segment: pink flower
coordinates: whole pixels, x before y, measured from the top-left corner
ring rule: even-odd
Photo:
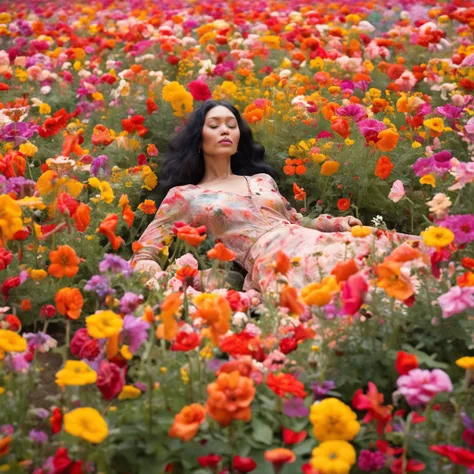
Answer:
[[[192,268],[198,269],[198,263],[195,257],[190,253],[186,253],[175,261],[175,263],[178,267],[182,267],[189,266]]]
[[[465,125],[465,131],[469,136],[474,137],[474,117],[473,117],[469,119]]]
[[[453,388],[450,378],[443,370],[437,369],[430,371],[416,368],[411,370],[407,375],[400,376],[397,381],[397,385],[401,394],[404,395],[407,401],[410,406],[424,405],[428,404],[433,397],[442,391],[451,392]]]
[[[351,275],[346,282],[342,291],[342,296],[344,304],[343,309],[344,314],[354,315],[360,308],[364,300],[364,295],[368,288],[367,282],[361,274],[357,273],[358,274]]]
[[[474,53],[473,53],[466,57],[465,57],[461,64],[461,67],[472,66],[474,66]]]
[[[400,201],[405,195],[405,191],[403,183],[399,180],[396,180],[393,184],[390,192],[388,196],[389,199],[396,203]]]
[[[443,318],[447,318],[463,311],[474,307],[474,287],[464,287],[454,286],[446,293],[439,297],[437,300],[442,309]]]

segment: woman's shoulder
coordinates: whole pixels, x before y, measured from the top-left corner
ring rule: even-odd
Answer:
[[[258,173],[254,175],[251,176],[251,178],[257,181],[261,182],[265,182],[271,184],[273,188],[274,187],[276,186],[276,183],[273,177],[266,173],[265,173],[261,172],[263,173]]]

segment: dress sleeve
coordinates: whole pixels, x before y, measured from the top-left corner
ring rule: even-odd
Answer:
[[[297,212],[296,209],[292,207],[288,200],[280,193],[277,185],[273,178],[269,176],[269,180],[273,188],[273,190],[277,192],[283,202],[289,219],[292,224],[296,224],[323,232],[338,232],[342,230],[343,217],[338,217],[336,218],[328,214],[322,214],[315,218],[304,217],[302,214]]]
[[[141,260],[156,260],[160,251],[168,244],[172,235],[173,224],[178,221],[187,221],[189,213],[189,204],[179,189],[175,187],[169,191],[158,209],[154,219],[148,226],[138,241],[141,245],[132,258],[131,263]]]

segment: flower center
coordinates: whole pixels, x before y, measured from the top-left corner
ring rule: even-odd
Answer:
[[[332,460],[337,459],[337,453],[333,453],[335,452],[331,453],[330,453],[328,457]]]

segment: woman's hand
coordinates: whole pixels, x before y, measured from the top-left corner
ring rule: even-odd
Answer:
[[[352,227],[357,226],[363,226],[362,222],[358,219],[352,216],[349,216],[345,217],[342,223],[343,229],[343,231],[351,231]]]

